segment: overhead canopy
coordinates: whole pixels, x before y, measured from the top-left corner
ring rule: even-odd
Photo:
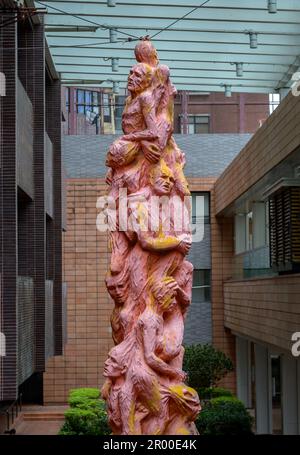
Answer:
[[[125,87],[129,69],[135,63],[133,50],[139,37],[147,35],[154,36],[152,40],[158,51],[161,63],[168,65],[171,70],[172,80],[179,90],[200,91],[209,92],[224,91],[224,85],[232,86],[232,91],[241,92],[271,93],[291,85],[291,78],[300,66],[300,0],[281,0],[269,2],[268,0],[210,0],[187,16],[175,23],[179,19],[204,2],[200,0],[115,0],[116,7],[109,7],[107,0],[72,1],[45,0],[35,2],[36,8],[47,7],[48,12],[45,16],[47,39],[56,68],[65,84],[111,87],[113,81],[119,82],[120,87]],[[117,42],[110,43],[110,28],[117,29]],[[111,58],[119,58],[119,72],[113,72]],[[243,77],[237,77],[237,63],[243,63]],[[268,3],[277,5],[277,13],[269,13]],[[254,45],[257,32],[257,48],[250,48],[250,39],[252,35]]]

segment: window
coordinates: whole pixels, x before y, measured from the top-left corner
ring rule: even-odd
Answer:
[[[238,254],[245,252],[247,248],[246,247],[246,218],[245,214],[238,214],[236,215],[235,216],[235,253]]]
[[[285,187],[274,194],[270,196],[269,205],[270,243],[271,257],[271,264],[274,271],[279,272],[300,272],[300,219],[299,215],[300,199],[300,187]]]
[[[210,224],[210,196],[208,192],[192,192],[192,224],[202,223],[204,219],[204,224]]]
[[[70,112],[70,91],[69,87],[66,87],[65,90],[65,94],[66,108],[66,112]]]
[[[115,99],[115,127],[116,133],[122,133],[122,115],[124,108],[125,104],[126,96],[116,96]]]
[[[210,132],[209,129],[209,125],[210,119],[209,115],[189,115],[188,118],[188,134],[207,134]],[[181,134],[183,134],[183,118],[181,114],[180,118]]]
[[[270,94],[269,97],[269,111],[271,115],[276,108],[277,108],[280,103],[280,95],[278,94]]]
[[[194,269],[193,274],[192,300],[194,302],[200,303],[205,302],[209,302],[210,300],[210,270],[208,269]]]
[[[268,218],[267,214],[268,206],[266,202],[252,202],[252,208],[247,214],[240,213],[235,216],[235,253],[238,254],[260,248],[268,245],[268,237],[267,233],[268,225]]]
[[[253,213],[251,210],[246,216],[246,248],[248,251],[253,249]]]
[[[104,122],[107,123],[111,123],[111,98],[109,94],[107,93],[103,93],[103,110]]]
[[[99,93],[95,91],[85,90],[78,89],[76,93],[77,107],[77,113],[87,114],[85,113],[88,111],[93,112],[97,114],[99,113]]]
[[[255,202],[252,207],[253,219],[252,233],[253,237],[253,249],[259,248],[264,246],[268,244],[267,233],[267,223],[268,225],[267,216],[267,204],[264,202]]]
[[[85,91],[83,90],[77,90],[77,113],[85,113]]]

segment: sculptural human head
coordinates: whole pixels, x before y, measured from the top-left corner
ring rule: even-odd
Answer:
[[[159,61],[158,59],[158,55],[157,51],[150,40],[146,37],[143,39],[136,45],[135,50],[135,56],[137,61],[139,62],[146,63],[149,65],[154,67],[158,65]]]
[[[105,377],[113,378],[117,378],[124,374],[126,370],[126,364],[125,360],[127,354],[122,351],[122,344],[120,344],[111,349],[109,353],[108,357],[104,364],[104,368],[103,373]]]
[[[128,297],[129,287],[129,269],[126,265],[121,272],[117,275],[113,275],[109,272],[106,277],[106,283],[107,289],[110,295],[117,305],[123,305]]]
[[[159,163],[154,166],[151,170],[150,175],[150,181],[153,187],[155,194],[161,196],[170,194],[173,188],[174,184],[174,176],[171,169],[170,169],[162,158]]]
[[[142,92],[149,87],[152,81],[153,73],[153,68],[149,65],[145,63],[139,63],[133,66],[130,71],[128,78],[128,82],[127,87],[129,91],[133,94],[137,94]]]
[[[138,154],[140,147],[138,142],[126,141],[122,139],[116,139],[110,147],[106,159],[106,166],[113,168],[111,169],[116,169],[129,164],[135,159]]]
[[[170,70],[168,66],[166,65],[160,65],[157,67],[156,74],[157,83],[166,87],[169,95],[172,96],[173,94],[173,96],[177,94],[177,91],[175,87],[172,83],[170,79]]]
[[[177,284],[173,277],[165,276],[160,283],[154,282],[151,287],[151,291],[156,304],[159,309],[162,313],[168,312],[172,310],[176,304],[176,296]]]

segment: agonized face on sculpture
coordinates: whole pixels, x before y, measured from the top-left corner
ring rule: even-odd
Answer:
[[[154,167],[151,174],[151,184],[152,182],[154,192],[158,195],[161,196],[170,194],[173,188],[174,184],[174,177],[172,172],[170,168],[166,164],[162,159],[159,164]]]
[[[177,90],[173,84],[170,79],[170,70],[168,66],[164,65],[159,65],[157,69],[157,78],[160,84],[163,85],[168,85],[169,95],[173,95],[173,96],[177,94]]]
[[[124,374],[124,367],[118,361],[116,357],[113,353],[110,353],[109,357],[108,358],[105,362],[104,364],[104,368],[103,373],[104,371],[104,376],[113,378],[114,377],[118,377],[123,374]]]
[[[106,279],[106,285],[109,293],[112,298],[115,302],[115,303],[119,305],[123,305],[125,303],[128,296],[128,289],[129,283],[128,278],[129,278],[127,273],[121,273],[121,276],[112,276],[108,275]]]
[[[177,303],[176,299],[176,295],[178,287],[177,282],[171,277],[166,277],[159,283],[154,283],[152,286],[152,290],[153,296],[159,308],[164,313],[172,312]]]
[[[130,92],[135,93],[139,93],[149,87],[151,83],[153,73],[153,69],[149,65],[141,63],[132,67],[129,74],[128,79],[128,83],[127,87]]]

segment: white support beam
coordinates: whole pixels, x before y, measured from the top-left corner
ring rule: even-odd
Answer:
[[[257,434],[272,434],[272,413],[271,390],[271,371],[270,358],[268,348],[262,345],[254,344],[255,360],[255,379],[256,401],[256,430]]]
[[[171,8],[174,6],[186,9],[188,10],[193,8],[199,6],[199,0],[172,0],[172,4],[167,0],[139,0],[139,5],[154,7],[162,6]],[[257,10],[266,11],[267,7],[262,0],[252,0],[251,3],[247,2],[244,3],[239,0],[226,0],[222,6],[223,9],[229,9],[233,8],[243,10],[253,9]],[[287,11],[294,11],[299,9],[297,0],[284,0],[283,4],[278,6],[278,11],[284,10]],[[122,4],[128,6],[136,6],[136,0],[118,0],[118,5]],[[86,0],[86,2],[97,6],[104,5],[105,0]],[[220,3],[215,0],[211,0],[210,4],[207,4],[206,8],[216,8],[220,7]],[[80,4],[83,0],[64,0],[64,3]],[[61,0],[44,0],[49,4],[54,4],[61,3]]]
[[[288,86],[287,79],[300,52],[300,3],[295,0],[287,0],[278,4],[277,14],[269,14],[266,0],[253,0],[249,3],[238,0],[211,0],[202,7],[183,17],[199,4],[199,0],[138,0],[117,0],[115,8],[108,8],[105,0],[88,0],[83,2],[78,0],[46,0],[40,2],[48,6],[48,13],[45,17],[47,38],[55,64],[64,79],[69,80],[102,79],[119,77],[120,86],[125,85],[128,70],[135,62],[133,51],[138,38],[145,35],[156,35],[153,41],[159,53],[160,63],[170,65],[172,79],[180,90],[182,86],[189,90],[213,87],[214,91],[223,91],[221,84],[232,85],[232,90],[242,92],[273,93],[280,88]],[[114,73],[111,68],[103,63],[103,58],[119,58],[119,71]],[[237,78],[230,63],[243,62],[244,77]],[[258,33],[258,47],[250,50],[248,31]],[[115,43],[109,43],[109,28],[117,29],[117,39]],[[128,41],[128,35],[137,38],[132,42]],[[41,7],[40,3],[36,1],[36,6]]]
[[[297,378],[297,360],[290,355],[285,354],[281,357],[282,365],[282,392],[283,434],[288,435],[298,435],[298,401]]]

